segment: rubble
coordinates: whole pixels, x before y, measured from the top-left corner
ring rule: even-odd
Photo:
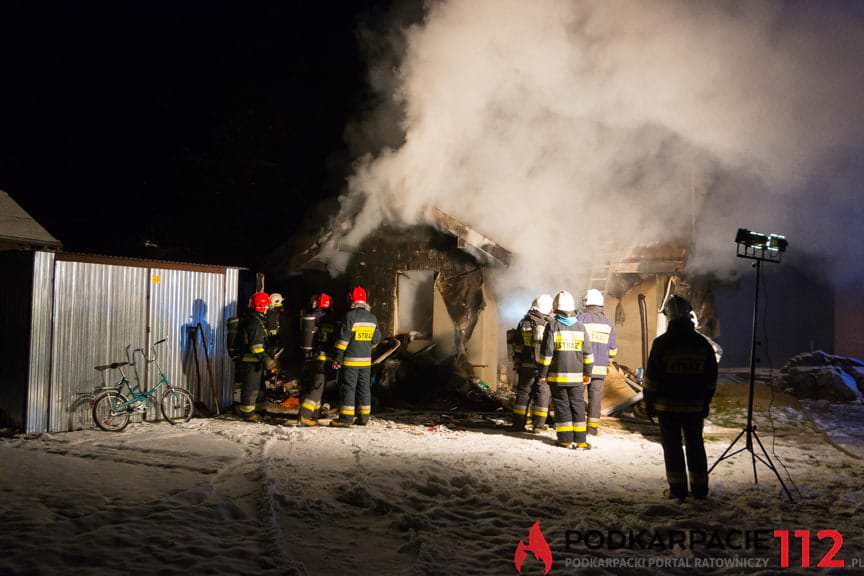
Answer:
[[[794,356],[783,368],[775,379],[774,385],[799,398],[836,402],[860,402],[864,393],[864,362],[854,358],[830,355],[822,351],[815,351]]]

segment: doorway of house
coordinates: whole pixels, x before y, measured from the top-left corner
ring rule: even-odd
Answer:
[[[397,333],[417,332],[427,339],[432,337],[434,290],[435,271],[410,270],[397,272]]]

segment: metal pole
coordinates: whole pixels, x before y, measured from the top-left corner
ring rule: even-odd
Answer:
[[[753,448],[752,434],[753,432],[753,415],[756,361],[758,309],[761,268],[761,261],[757,260],[753,265],[756,270],[755,292],[752,325],[752,333],[750,363],[750,373],[749,388],[746,444],[747,450],[752,452]],[[755,461],[754,463],[754,477],[755,475]]]

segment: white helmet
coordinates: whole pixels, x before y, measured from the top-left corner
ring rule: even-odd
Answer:
[[[283,296],[278,293],[273,293],[270,297],[270,302],[272,307],[281,307],[283,304]]]
[[[551,295],[547,294],[542,294],[537,296],[532,303],[532,309],[538,310],[542,314],[546,315],[550,314],[553,308],[553,300]]]
[[[583,301],[586,306],[604,306],[604,297],[602,293],[598,290],[594,288],[587,290]]]
[[[561,291],[555,295],[553,306],[555,310],[563,312],[574,312],[576,308],[575,301],[572,295],[567,291]]]

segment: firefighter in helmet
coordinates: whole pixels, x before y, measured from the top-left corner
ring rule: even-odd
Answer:
[[[524,432],[528,414],[529,402],[534,401],[531,413],[534,433],[543,430],[548,414],[550,395],[548,384],[538,378],[539,368],[537,361],[540,356],[539,351],[545,329],[549,321],[553,303],[552,296],[543,293],[533,300],[531,308],[518,324],[513,345],[515,366],[518,372],[518,381],[513,411],[513,431]]]
[[[303,338],[301,347],[304,357],[304,364],[302,376],[304,393],[299,418],[300,426],[318,426],[318,415],[328,374],[332,369],[332,363],[335,358],[333,352],[336,324],[331,314],[332,306],[332,298],[326,293],[316,294],[314,309],[309,313],[304,315],[302,321]]]
[[[705,498],[708,493],[708,479],[707,460],[703,437],[703,420],[708,416],[710,404],[716,389],[718,369],[714,350],[709,342],[695,330],[690,314],[692,307],[683,297],[671,296],[662,310],[668,321],[668,331],[654,339],[645,375],[645,401],[648,415],[658,417],[670,498],[682,500],[688,495],[688,470],[689,474],[689,490],[695,498]]]
[[[281,347],[281,343],[280,339],[283,310],[283,304],[284,300],[282,295],[278,293],[274,293],[270,295],[270,307],[265,315],[268,334],[268,342],[272,351]]]
[[[555,426],[558,446],[584,450],[591,449],[586,439],[586,430],[584,385],[590,381],[593,358],[590,336],[586,328],[576,317],[575,302],[572,295],[566,291],[561,291],[555,296],[553,304],[555,314],[547,326],[543,337],[539,359],[540,369],[539,377],[550,384],[552,400],[555,410]]]
[[[340,370],[340,403],[338,420],[332,420],[331,426],[348,427],[353,424],[356,416],[358,425],[366,425],[371,417],[371,378],[372,350],[380,342],[381,336],[376,318],[367,302],[366,290],[361,286],[355,286],[349,294],[349,311],[341,325],[338,338],[335,344],[335,356],[333,367]]]
[[[598,435],[599,431],[604,382],[606,377],[610,360],[617,355],[616,331],[613,324],[603,311],[604,295],[598,290],[589,288],[583,300],[584,308],[577,317],[585,326],[590,336],[594,361],[591,371],[591,380],[588,386],[588,434]]]
[[[242,320],[239,330],[243,351],[238,368],[241,373],[242,390],[239,411],[241,416],[248,421],[257,421],[256,408],[263,406],[264,382],[266,373],[276,370],[276,363],[267,350],[267,329],[265,316],[270,304],[270,298],[265,292],[255,292],[249,299],[249,314]]]

